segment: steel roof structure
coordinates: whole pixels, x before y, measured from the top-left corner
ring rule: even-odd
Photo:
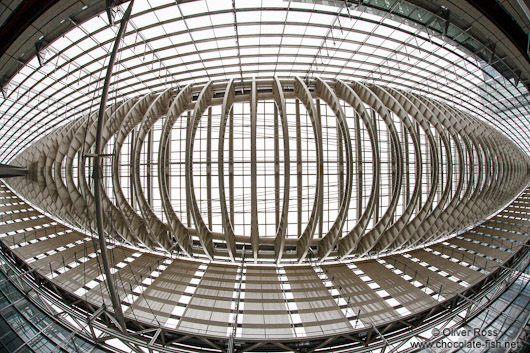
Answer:
[[[463,327],[504,297],[503,290],[523,277],[530,261],[528,203],[530,175],[530,55],[528,51],[529,9],[525,1],[460,1],[386,0],[342,1],[331,0],[99,1],[16,1],[1,3],[0,28],[0,163],[27,169],[27,175],[6,179],[0,187],[0,269],[19,290],[33,293],[39,310],[61,319],[52,327],[68,327],[86,352],[95,349],[168,352],[286,352],[415,351],[414,343],[433,341],[432,327]],[[37,326],[20,307],[15,316],[38,334],[20,336],[29,350],[65,350],[67,344]],[[515,340],[524,333],[525,320],[504,320],[504,341]],[[15,331],[14,322],[5,316],[6,325]],[[515,316],[527,317],[526,305]]]

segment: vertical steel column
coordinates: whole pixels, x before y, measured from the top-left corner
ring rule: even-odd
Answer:
[[[146,176],[147,198],[147,202],[152,208],[153,202],[153,194],[152,177],[151,168],[153,148],[153,131],[154,130],[150,129],[147,135],[147,143],[146,166]]]
[[[233,225],[235,220],[234,191],[234,109],[230,109],[229,130],[229,192],[230,214],[230,220]]]
[[[417,212],[420,212],[423,204],[422,197],[423,196],[423,192],[422,192],[418,194],[417,208]],[[416,132],[419,137],[420,135],[420,144],[421,142],[420,127],[420,123],[417,121],[415,121],[416,128]],[[425,136],[423,140],[425,141],[426,137]],[[423,168],[422,164],[420,167],[421,168]],[[423,173],[426,175],[427,175],[427,173]],[[420,182],[422,182],[421,179]]]
[[[257,87],[255,78],[253,78],[251,86],[250,97],[250,109],[251,131],[251,230],[250,239],[254,258],[256,261],[258,252],[259,242],[258,215],[257,194]]]
[[[212,142],[211,144],[212,136],[212,109],[211,105],[208,109],[207,132],[207,147],[206,156],[207,192],[207,199],[208,221],[208,226],[211,232],[213,223],[212,216],[212,174],[211,169],[212,167],[211,158]]]
[[[275,197],[275,229],[277,229],[280,222],[280,204],[279,200],[280,196],[280,183],[279,178],[280,180],[279,169],[280,169],[279,164],[279,137],[278,114],[278,109],[276,105],[274,105],[274,162],[275,184],[274,183],[275,189],[274,193]]]
[[[356,218],[357,222],[361,219],[362,215],[363,203],[363,153],[361,136],[360,117],[359,113],[354,110],[355,131],[356,147],[356,155],[357,177],[357,211]]]
[[[186,210],[187,226],[189,229],[192,225],[191,207],[190,203],[190,199],[188,194],[186,191]],[[192,111],[188,110],[186,124],[186,141],[190,140],[189,139],[191,119],[191,112]]]
[[[296,159],[297,167],[297,206],[298,210],[297,217],[297,236],[300,236],[302,233],[302,196],[303,198],[302,189],[302,143],[301,132],[300,109],[300,103],[299,99],[295,99],[296,125],[296,135],[297,149],[296,147],[297,155],[297,161]]]
[[[395,146],[392,139],[391,134],[389,129],[386,130],[387,139],[389,145],[387,153],[388,154],[389,166],[388,170],[389,176],[389,184],[391,193],[394,191],[395,187],[396,174],[395,171],[394,162],[396,161],[395,154]]]
[[[130,181],[129,182],[129,190],[130,204],[132,208],[136,210],[135,205],[135,193],[132,181],[132,166],[131,159],[134,154],[134,142],[136,138],[136,130],[133,128],[130,135],[129,158],[129,177]]]
[[[322,186],[319,190],[319,198],[321,205],[320,203],[319,215],[318,234],[318,238],[322,238],[323,236],[323,223],[324,207],[323,192],[323,188]],[[321,108],[320,99],[316,99],[316,120],[317,120],[321,130],[321,137],[323,132],[322,129]],[[324,168],[324,166],[321,167]]]
[[[274,81],[272,91],[277,113],[281,120],[282,130],[283,149],[284,159],[284,182],[283,186],[284,190],[283,195],[281,216],[279,210],[279,146],[278,147],[278,162],[276,166],[277,168],[278,182],[278,202],[276,208],[279,214],[276,229],[276,237],[274,242],[275,256],[277,263],[281,258],[284,251],[286,234],[288,226],[288,216],[290,193],[290,155],[289,138],[287,112],[285,98],[283,94],[283,89],[277,76]]]
[[[166,172],[164,176],[166,181],[166,186],[170,196],[171,194],[171,173],[170,169],[171,163],[171,151],[172,135],[172,131],[171,129],[168,133],[168,138],[167,143],[164,150],[165,152],[165,162],[164,160],[165,166],[164,165],[165,169]]]
[[[381,185],[378,185],[380,186],[376,189],[375,198],[375,205],[374,220],[376,223],[379,221],[380,211],[380,189]],[[379,133],[377,117],[375,110],[371,109],[372,122],[374,130],[374,134],[376,139],[379,139]]]
[[[235,96],[235,90],[234,81],[232,78],[228,83],[226,87],[221,108],[221,112],[219,124],[218,153],[217,163],[218,173],[218,179],[219,201],[221,214],[222,224],[224,231],[225,239],[229,256],[234,262],[236,255],[236,245],[235,236],[233,230],[233,224],[227,208],[225,184],[225,159],[224,155],[225,147],[224,143],[225,139],[227,122],[233,109],[233,104]]]
[[[409,155],[408,134],[407,130],[404,125],[405,124],[401,124],[402,138],[404,144],[403,148],[405,157],[405,183],[403,184],[404,190],[405,203],[405,207],[409,205],[410,199],[410,173],[409,162],[410,164]]]
[[[93,173],[96,221],[99,243],[101,250],[100,254],[109,294],[117,320],[123,332],[127,331],[119,297],[112,279],[109,262],[103,221],[102,188],[101,184],[103,179],[101,154],[104,122],[105,117],[104,115],[113,68],[120,43],[126,28],[132,9],[134,1],[131,1],[121,21],[120,27],[111,54],[103,87],[98,117],[95,146],[94,168]]]
[[[337,199],[339,209],[341,205],[344,193],[344,161],[343,140],[340,126],[337,120],[336,125],[337,146],[338,162],[337,167],[338,171],[339,196]]]

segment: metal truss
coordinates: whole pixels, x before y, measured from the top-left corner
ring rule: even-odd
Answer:
[[[421,338],[421,333],[434,327],[442,327],[452,320],[463,325],[487,307],[490,302],[503,293],[506,288],[529,266],[530,254],[528,246],[521,247],[503,266],[499,266],[494,272],[463,292],[456,295],[423,312],[406,319],[380,326],[371,326],[345,334],[319,339],[290,341],[264,340],[257,341],[236,339],[232,348],[226,349],[229,339],[223,340],[193,335],[180,334],[161,327],[150,327],[127,319],[128,335],[122,333],[117,322],[104,306],[96,307],[75,297],[32,269],[15,255],[5,244],[1,242],[1,269],[18,288],[25,292],[33,292],[46,301],[36,301],[35,304],[78,334],[107,348],[106,340],[117,339],[132,350],[139,351],[145,349],[161,352],[198,352],[205,348],[218,352],[287,351],[306,352],[325,351],[333,351],[337,349],[348,349],[353,352],[367,352],[380,348],[384,350],[397,351],[403,342],[412,337]],[[312,266],[319,266],[311,260]]]
[[[134,245],[171,252],[177,247],[190,257],[205,256],[211,259],[228,258],[235,262],[241,255],[244,244],[251,250],[253,260],[303,261],[311,248],[317,250],[320,260],[337,256],[359,258],[414,247],[440,239],[477,223],[507,203],[527,183],[528,157],[505,136],[480,121],[441,102],[390,88],[356,83],[276,79],[269,81],[253,80],[236,89],[235,81],[194,87],[188,86],[178,91],[171,89],[118,103],[107,108],[102,144],[103,148],[112,140],[111,175],[105,177],[112,194],[103,193],[104,223],[109,235]],[[63,126],[31,146],[17,157],[16,163],[29,169],[30,178],[8,181],[19,194],[69,223],[87,228],[93,226],[86,216],[95,212],[93,189],[85,175],[90,169],[86,163],[95,142],[96,124],[92,115]],[[227,161],[225,139],[233,135],[226,130],[235,103],[249,105],[250,131],[250,157],[239,161],[241,168],[250,168],[249,209],[241,211],[251,220],[248,234],[236,234],[233,217],[227,203],[226,193],[233,194],[234,183],[225,186],[225,165],[233,166],[233,159]],[[283,140],[283,159],[280,164],[278,147],[274,161],[276,230],[274,234],[259,234],[258,212],[263,212],[256,178],[269,172],[259,168],[256,150],[257,104],[272,104],[277,111],[283,135],[275,134],[275,147]],[[208,115],[209,107],[220,106],[219,138],[208,134],[206,144],[218,140],[217,168],[219,200],[212,200],[211,173],[212,155],[206,162],[209,166],[209,198],[196,190],[194,153],[200,152],[197,131]],[[179,219],[184,216],[174,210],[175,194],[170,194],[168,185],[174,173],[170,171],[169,146],[176,122],[184,117],[187,111],[190,115],[185,144],[185,196],[192,225],[185,226]],[[313,195],[300,224],[301,204],[290,203],[290,174],[310,167],[305,156],[311,148],[315,151],[315,185],[297,183],[297,187],[311,188]],[[294,124],[287,115],[287,102],[303,105],[312,127],[311,147],[291,146],[289,133]],[[324,188],[335,187],[329,178],[336,178],[342,186],[336,207],[329,193],[324,200]],[[122,146],[127,137],[132,146],[128,156],[130,177],[123,175]],[[298,212],[298,227],[305,225],[301,233],[293,235],[288,220],[290,212]],[[222,227],[211,226],[212,203],[220,206]],[[158,140],[145,140],[162,117],[164,120]],[[135,198],[125,196],[122,188],[123,178],[128,178]],[[324,147],[339,145],[337,157],[324,156]],[[371,149],[371,171],[363,167],[364,151]],[[337,175],[329,171],[334,157],[341,161]],[[280,207],[279,178],[283,173],[283,200]],[[79,178],[74,182],[73,159],[77,159]],[[161,206],[155,206],[151,195],[159,193]],[[331,125],[337,130],[336,136],[329,137],[327,132]],[[150,177],[151,168],[157,168],[158,178]],[[211,206],[205,211],[198,206],[206,201]],[[334,212],[335,216],[324,219],[324,211]],[[148,171],[145,177],[140,170],[142,162]],[[360,141],[361,131],[370,141]],[[363,188],[371,191],[363,197]],[[236,202],[231,195],[230,208]],[[228,151],[231,156],[234,146],[230,145]],[[158,188],[152,185],[155,178],[158,182]],[[405,147],[412,158],[404,155]]]

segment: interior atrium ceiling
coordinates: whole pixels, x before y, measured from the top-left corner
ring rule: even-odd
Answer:
[[[27,21],[10,45],[0,45],[0,162],[28,168],[27,177],[9,179],[0,185],[0,264],[6,268],[10,261],[34,276],[40,295],[63,312],[90,314],[90,324],[99,327],[80,336],[102,342],[116,338],[123,346],[161,351],[366,351],[374,349],[411,350],[411,341],[432,339],[423,332],[434,325],[464,323],[488,292],[513,279],[514,268],[528,267],[529,222],[527,215],[530,174],[530,105],[528,99],[530,57],[521,49],[518,16],[508,31],[498,22],[506,12],[492,18],[491,0],[481,10],[468,2],[366,0],[362,1],[289,0],[135,1],[114,64],[110,56],[129,2],[48,1],[39,18]],[[96,243],[98,198],[94,181],[102,177],[102,220],[112,275],[107,278],[99,259],[107,251]],[[13,1],[1,8],[0,33],[17,19],[17,11],[32,2]],[[104,118],[101,156],[96,151],[100,104]],[[105,105],[101,105],[108,64],[114,66]],[[94,172],[95,159],[104,159],[101,176]],[[108,279],[117,286],[113,295]],[[54,301],[60,297],[68,308]]]
[[[109,98],[116,100],[173,87],[234,79],[295,77],[365,81],[415,92],[450,103],[495,125],[508,127],[505,132],[528,153],[528,130],[524,117],[528,112],[526,90],[515,69],[510,67],[509,53],[502,53],[501,42],[496,47],[479,41],[441,15],[430,12],[406,2],[378,1],[364,2],[362,6],[346,2],[252,1],[235,2],[235,9],[230,1],[204,1],[176,2],[170,0],[157,2],[138,1],[133,8],[133,13],[119,55]],[[8,162],[30,142],[48,132],[54,127],[93,111],[98,102],[111,46],[118,26],[109,26],[106,14],[101,13],[48,43],[46,32],[35,43],[41,53],[22,65],[12,59],[4,64],[4,70],[14,75],[3,79],[3,91],[6,96],[0,107],[2,134],[0,145],[1,162]],[[81,13],[100,3],[96,1],[55,19],[58,23],[73,21]],[[16,74],[11,73],[13,64],[17,69]],[[28,60],[23,55],[18,62]]]
[[[305,81],[298,77],[293,80],[252,81],[237,85],[235,79],[225,83],[187,86],[125,100],[107,108],[103,142],[104,154],[115,156],[103,171],[104,195],[104,225],[109,235],[133,245],[166,252],[181,251],[188,256],[237,261],[242,258],[264,261],[302,261],[309,255],[323,260],[349,257],[358,258],[415,247],[438,240],[479,222],[510,201],[528,183],[528,158],[514,143],[488,125],[441,102],[372,84],[348,83],[339,80],[328,84],[321,79]],[[59,127],[23,151],[13,162],[29,169],[30,177],[10,180],[9,184],[28,200],[69,223],[85,229],[96,228],[95,221],[85,213],[95,214],[94,192],[90,179],[92,162],[84,156],[94,150],[98,115],[94,113]]]

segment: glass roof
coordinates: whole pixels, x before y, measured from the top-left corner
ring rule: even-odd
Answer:
[[[242,80],[253,77],[267,78],[318,77],[329,80],[361,81],[385,85],[419,93],[448,102],[502,129],[526,152],[530,152],[530,136],[526,117],[529,113],[528,93],[522,84],[508,80],[477,55],[472,55],[456,43],[464,41],[468,48],[474,40],[450,24],[445,34],[432,30],[438,19],[434,15],[407,3],[396,2],[387,14],[369,7],[331,1],[321,2],[242,0],[225,0],[187,2],[138,0],[134,4],[133,13],[116,62],[109,97],[110,101],[189,84],[201,84],[211,80],[222,81],[232,78]],[[46,47],[39,58],[35,57],[12,78],[5,98],[0,101],[0,162],[8,162],[26,146],[59,125],[93,111],[99,104],[100,93],[111,48],[119,26],[109,26],[106,14],[102,13],[70,31]],[[126,4],[118,7],[118,23]],[[427,23],[427,27],[419,26],[418,22]]]

